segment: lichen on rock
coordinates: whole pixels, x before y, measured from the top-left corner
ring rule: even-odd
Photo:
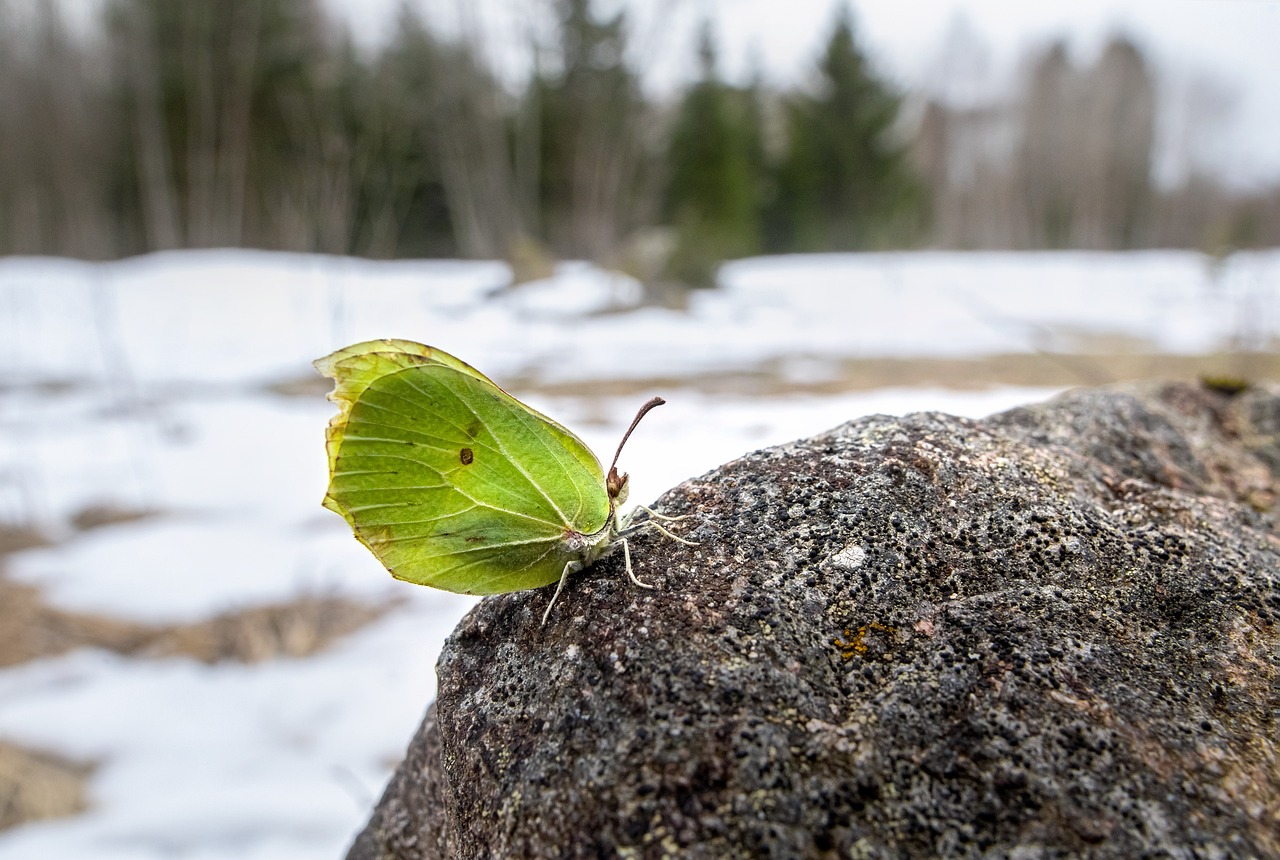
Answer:
[[[437,699],[350,858],[619,857],[1280,857],[1280,389],[1253,387],[1234,396],[1183,383],[1074,391],[1049,402],[974,421],[935,413],[861,418],[816,437],[748,455],[666,493],[658,509],[685,515],[697,548],[643,535],[631,547],[638,575],[658,589],[634,589],[614,557],[575,577],[546,627],[539,627],[545,592],[516,593],[485,600],[459,625],[440,657]]]

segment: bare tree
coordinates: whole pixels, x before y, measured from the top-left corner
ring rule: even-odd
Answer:
[[[1073,244],[1078,247],[1101,248],[1131,248],[1149,241],[1152,158],[1155,122],[1155,91],[1152,77],[1137,46],[1123,37],[1111,39],[1097,63],[1082,79],[1079,100],[1079,121],[1075,124],[1074,183],[1077,190],[1073,223]]]
[[[60,253],[92,258],[110,255],[113,244],[111,221],[106,216],[106,154],[110,149],[111,128],[106,121],[99,71],[95,66],[96,53],[87,45],[78,43],[67,30],[58,2],[27,6],[25,19],[6,3],[0,10],[0,72],[4,81],[0,103],[0,202],[4,239],[0,239],[0,248],[16,253]]]
[[[179,196],[172,165],[170,137],[164,114],[160,74],[155,52],[157,36],[154,31],[155,20],[141,4],[122,8],[119,21],[120,46],[123,52],[122,64],[126,67],[133,106],[140,204],[146,247],[152,250],[174,249],[184,244],[179,213]]]
[[[1065,44],[1059,41],[1054,43],[1034,62],[1021,108],[1022,132],[1019,182],[1021,186],[1027,214],[1028,244],[1034,247],[1065,247],[1070,240],[1076,204],[1076,191],[1071,177],[1072,165],[1079,163],[1075,153],[1078,84],[1076,74],[1069,61]]]
[[[1016,164],[1019,133],[1015,112],[992,91],[990,51],[966,16],[957,12],[952,18],[937,55],[930,66],[927,88],[932,95],[920,110],[912,158],[930,194],[933,243],[948,247],[1018,247],[1028,242],[1024,201],[1019,197],[1011,164]]]
[[[634,224],[638,172],[647,138],[643,127],[645,115],[637,76],[629,65],[629,30],[625,9],[603,18],[593,0],[550,0],[557,19],[557,44],[552,52],[557,63],[535,81],[541,121],[540,141],[540,176],[542,219],[550,243],[564,254],[602,260],[612,255]]]

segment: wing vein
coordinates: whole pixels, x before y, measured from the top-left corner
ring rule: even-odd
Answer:
[[[405,432],[425,439],[445,441],[449,440],[411,427],[368,421],[373,426],[387,427]],[[417,418],[373,401],[368,401],[363,405],[367,408],[384,411],[407,419],[416,423]],[[434,410],[423,409],[441,423],[451,427],[461,435],[466,435],[464,430],[451,422]],[[472,440],[473,446],[506,457],[504,452],[479,440]],[[454,452],[454,445],[426,445],[425,447],[444,452]],[[379,391],[380,396],[397,398],[406,402],[411,402],[392,391]],[[408,440],[395,440],[404,444],[408,444]]]
[[[572,523],[553,499],[549,496],[544,487],[529,474],[519,460],[513,457],[499,436],[491,432],[491,436],[502,457],[515,468],[542,497],[561,518],[561,524],[565,527],[571,527]],[[477,421],[483,424],[483,420],[473,407],[462,398],[449,386],[443,384],[442,388],[464,409]],[[405,383],[426,397],[430,397],[426,392],[416,386],[411,379],[406,378]],[[510,407],[499,398],[496,402],[510,413]],[[452,425],[462,433],[462,428]],[[532,434],[536,438],[539,434]]]
[[[578,499],[578,508],[574,518],[575,522],[582,517],[585,503],[579,481],[572,479],[575,477],[562,458],[546,441],[540,434],[535,432],[530,434],[535,437],[560,468],[563,473],[570,478],[569,483],[574,489]],[[511,405],[503,403],[503,407],[528,429],[530,420],[537,421],[538,417],[524,409],[519,411],[512,409]]]

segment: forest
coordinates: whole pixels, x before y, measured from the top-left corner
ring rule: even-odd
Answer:
[[[474,40],[450,36],[405,8],[385,45],[364,50],[318,0],[223,0],[217,3],[105,0],[91,28],[72,28],[60,3],[0,4],[0,254],[109,259],[174,248],[243,247],[374,257],[459,257],[509,260],[518,279],[538,277],[558,258],[589,259],[651,281],[698,287],[712,283],[718,261],[760,254],[917,248],[998,249],[1187,247],[1224,255],[1237,248],[1280,244],[1280,189],[1236,192],[1194,171],[1172,188],[1152,180],[1159,81],[1137,44],[1117,34],[1094,61],[1081,65],[1060,42],[1035,47],[1012,94],[976,104],[896,90],[868,57],[851,13],[837,15],[803,85],[783,89],[759,76],[731,83],[720,70],[715,30],[707,23],[697,43],[697,74],[677,92],[656,96],[642,88],[625,4],[608,16],[594,0],[544,0],[554,34],[530,53],[537,60],[518,84],[498,79]]]

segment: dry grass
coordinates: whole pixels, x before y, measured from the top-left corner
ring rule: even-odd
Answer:
[[[99,648],[138,658],[184,656],[210,664],[227,661],[251,663],[274,659],[307,657],[385,614],[395,603],[371,604],[333,595],[306,595],[289,602],[230,611],[196,623],[177,625],[153,625],[88,613],[69,612],[48,604],[37,588],[9,580],[2,571],[5,554],[49,544],[36,529],[0,526],[0,668],[51,657],[82,647]],[[77,814],[86,808],[85,785],[94,767],[0,740],[0,831],[27,822]],[[138,519],[147,513],[102,506],[83,511],[73,519],[77,528],[86,529]]]
[[[796,394],[833,395],[891,387],[935,387],[959,390],[978,390],[1000,386],[1065,387],[1154,378],[1194,380],[1203,377],[1252,381],[1280,381],[1280,350],[1265,352],[1228,352],[1196,356],[1165,354],[1144,349],[1144,344],[1094,338],[1086,344],[1097,350],[1075,353],[1053,352],[999,354],[960,359],[943,357],[905,358],[869,357],[832,362],[815,356],[813,363],[820,372],[806,374],[795,361],[774,360],[734,371],[681,376],[546,382],[535,376],[506,377],[498,381],[511,393],[579,397],[632,396],[658,391],[668,395],[682,390],[745,397],[771,397]],[[269,390],[287,396],[323,397],[332,387],[331,382],[315,374],[273,384]]]
[[[123,653],[131,653],[149,632],[144,625],[110,618],[66,612],[48,605],[34,587],[10,581],[0,575],[0,668],[60,654],[82,646],[99,647]]]
[[[94,769],[94,765],[72,762],[52,754],[26,749],[0,740],[0,831],[28,822],[74,815],[86,809],[85,784]]]
[[[287,397],[298,397],[321,398],[328,394],[333,388],[332,381],[321,376],[317,373],[311,373],[278,381],[265,386],[267,391]]]
[[[227,661],[254,663],[272,659],[306,657],[382,616],[393,604],[373,605],[339,596],[306,595],[290,602],[230,611],[203,621],[178,625],[151,625],[93,614],[69,612],[47,604],[36,588],[0,578],[0,668],[68,652],[81,647],[99,648],[130,656],[147,657],[187,656],[209,664]]]
[[[67,612],[48,605],[35,588],[9,581],[0,573],[0,668],[56,655],[81,647],[101,648],[132,656],[151,658],[185,656],[210,664],[227,661],[254,663],[273,659],[306,657],[383,615],[393,604],[371,605],[335,596],[305,596],[291,602],[227,612],[207,620],[187,625],[148,625],[96,615]],[[28,822],[77,814],[86,808],[85,785],[94,767],[0,741],[0,830]]]
[[[136,657],[186,656],[209,664],[227,661],[254,663],[273,659],[306,657],[383,615],[393,604],[372,605],[334,596],[305,596],[291,602],[227,612],[208,620],[186,625],[148,625],[96,615],[66,612],[46,604],[37,589],[9,581],[0,574],[0,668],[55,655],[82,647],[100,648]],[[94,767],[0,741],[0,830],[28,822],[77,814],[86,808],[85,785]]]
[[[143,657],[188,656],[207,663],[227,661],[250,662],[308,656],[383,615],[394,604],[387,602],[376,605],[332,595],[305,595],[288,602],[229,611],[203,621],[179,625],[152,625],[95,614],[70,612],[49,605],[35,587],[9,581],[4,575],[4,559],[7,554],[50,544],[46,536],[32,526],[0,525],[0,667],[10,666],[84,647],[100,648],[123,654]],[[80,531],[132,522],[153,516],[157,513],[106,502],[88,507],[73,515],[71,522]]]
[[[302,658],[320,651],[338,639],[361,628],[385,614],[395,603],[369,604],[343,597],[307,595],[286,603],[255,607],[224,613],[211,619],[191,624],[153,628],[131,653],[147,657],[186,656],[208,663],[229,661],[253,663],[282,658]]]
[[[113,503],[100,503],[83,508],[72,517],[71,523],[77,530],[86,531],[110,525],[114,525],[141,520],[156,515],[156,511],[145,509],[137,509]]]
[[[532,377],[502,380],[509,391],[557,396],[633,396],[656,391],[666,394],[689,389],[705,394],[747,397],[770,397],[798,394],[828,396],[892,387],[979,390],[1002,386],[1066,387],[1155,378],[1194,380],[1204,377],[1250,381],[1280,381],[1280,351],[1249,353],[1224,353],[1196,356],[1141,352],[1124,352],[1085,354],[1046,353],[992,355],[969,358],[861,358],[833,362],[814,358],[815,373],[792,361],[773,361],[735,372],[709,373],[686,377],[663,377],[547,383]]]
[[[33,526],[0,523],[0,566],[5,555],[24,550],[49,545],[49,540],[41,531]]]

